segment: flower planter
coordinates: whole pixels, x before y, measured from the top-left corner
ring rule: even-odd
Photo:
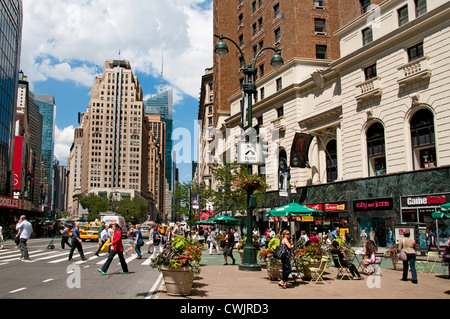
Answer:
[[[399,271],[403,271],[403,262],[399,260],[398,261],[398,257],[396,254],[395,256],[391,256],[391,260],[393,265],[394,270]]]
[[[282,279],[282,262],[279,260],[274,261],[269,263],[268,259],[266,259],[267,275],[268,273],[269,280],[274,281],[278,281]]]
[[[321,267],[321,268],[325,267],[325,263],[320,264],[322,263],[319,261],[314,261],[316,262],[311,262],[307,264],[309,265],[303,265],[303,279],[308,280],[310,280],[317,279],[315,274],[311,272],[310,268],[317,268]]]
[[[194,275],[192,271],[185,267],[178,268],[162,267],[161,270],[164,280],[166,289],[168,295],[177,296],[183,296],[190,295],[193,283]]]

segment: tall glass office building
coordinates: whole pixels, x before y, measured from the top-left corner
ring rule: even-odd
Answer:
[[[144,102],[145,112],[146,115],[159,115],[163,116],[163,119],[166,124],[166,148],[165,152],[166,162],[166,177],[170,190],[172,190],[173,182],[173,178],[172,174],[173,170],[172,149],[173,147],[172,143],[173,121],[173,89],[168,90],[160,93],[151,97]]]
[[[0,0],[0,196],[11,196],[12,182],[13,147],[14,135],[15,112],[18,89],[22,32],[23,17],[22,4],[22,0]]]
[[[54,147],[55,135],[55,121],[56,109],[54,96],[50,95],[37,95],[36,93],[35,97],[35,102],[39,107],[40,112],[43,117],[42,140],[42,156],[44,165],[46,172],[46,176],[50,185],[52,184]]]

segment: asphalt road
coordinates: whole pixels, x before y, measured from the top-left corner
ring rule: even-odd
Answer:
[[[84,242],[83,247],[85,255],[88,260],[83,262],[76,250],[73,257],[74,261],[68,262],[69,248],[61,251],[59,239],[54,242],[56,247],[53,251],[46,248],[50,239],[35,239],[29,241],[28,245],[31,262],[19,261],[20,253],[19,249],[14,249],[14,244],[10,241],[6,243],[4,250],[0,250],[0,299],[154,299],[162,281],[158,271],[150,267],[146,246],[142,247],[143,258],[138,261],[136,254],[125,256],[129,269],[130,274],[121,274],[122,270],[117,255],[112,263],[106,275],[100,274],[97,269],[103,265],[108,255],[103,253],[98,257],[94,255],[97,248],[97,242]]]

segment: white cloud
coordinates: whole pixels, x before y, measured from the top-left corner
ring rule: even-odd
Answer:
[[[212,7],[211,0],[93,0],[24,0],[24,22],[21,67],[31,82],[44,81],[48,78],[60,80],[70,80],[90,88],[94,84],[95,64],[101,68],[106,59],[117,58],[120,49],[122,59],[129,60],[134,71],[158,77],[161,66],[161,52],[164,51],[164,78],[174,89],[198,99],[199,84],[206,68],[212,66]]]
[[[71,148],[74,136],[74,131],[75,131],[73,126],[71,126],[61,129],[56,126],[55,129],[55,136],[54,155],[60,162],[62,165],[66,165],[68,158],[70,154],[70,148]]]

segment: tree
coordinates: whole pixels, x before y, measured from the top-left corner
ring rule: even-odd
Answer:
[[[77,195],[79,199],[81,206],[89,211],[88,218],[90,220],[94,220],[99,218],[99,213],[104,212],[106,212],[109,208],[109,204],[107,199],[102,198],[99,196],[93,193],[89,193],[88,195]]]
[[[206,209],[206,205],[211,199],[211,191],[204,186],[197,183],[193,183],[192,181],[188,181],[179,184],[175,190],[174,194],[175,202],[173,209],[176,215],[180,216],[184,215],[189,217],[189,206],[192,202],[192,194],[199,194],[199,210],[201,211]],[[198,219],[195,216],[195,212],[196,211],[192,210],[192,220],[192,224]]]
[[[222,163],[224,164],[213,163],[213,176],[218,185],[218,190],[212,192],[212,196],[211,196],[214,206],[222,210],[231,210],[235,212],[239,211],[243,212],[247,210],[247,191],[242,187],[246,180],[253,183],[256,181],[261,184],[261,187],[254,192],[257,198],[257,208],[265,207],[265,198],[263,195],[267,187],[264,177],[260,177],[255,174],[248,174],[247,166],[235,163]]]
[[[148,209],[149,207],[148,202],[141,198],[136,197],[131,200],[129,199],[124,199],[116,203],[115,204],[115,211],[121,215],[126,219],[124,220],[130,221],[136,224],[142,223],[147,220],[148,214]]]

